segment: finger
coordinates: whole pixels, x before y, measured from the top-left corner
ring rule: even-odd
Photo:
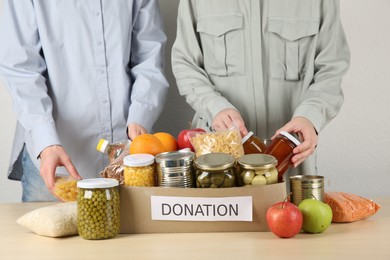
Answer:
[[[223,121],[223,128],[226,129],[230,128],[231,127],[233,122],[231,118],[228,116],[224,118]]]
[[[68,160],[64,162],[64,166],[67,170],[69,174],[69,175],[78,180],[81,180],[82,178],[79,174],[77,170],[69,158]]]
[[[41,166],[40,174],[44,181],[46,186],[51,193],[54,194],[55,173],[56,167],[55,165],[47,164],[42,167]]]
[[[295,168],[297,166],[309,157],[314,151],[314,149],[310,148],[309,148],[293,156],[292,161],[292,162]]]

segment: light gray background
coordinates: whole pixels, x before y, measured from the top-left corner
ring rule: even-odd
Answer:
[[[341,14],[343,23],[348,39],[352,54],[351,67],[343,82],[343,87],[345,95],[345,102],[339,115],[321,132],[318,148],[318,173],[326,177],[326,191],[340,191],[349,192],[372,198],[380,196],[390,196],[390,124],[390,33],[389,29],[390,23],[390,0],[341,0]],[[188,127],[194,111],[185,103],[184,97],[179,96],[171,70],[170,63],[170,51],[175,36],[177,8],[179,0],[159,0],[168,38],[168,42],[166,58],[166,69],[168,78],[171,85],[166,106],[154,129],[168,132],[177,135],[180,130]],[[21,188],[19,182],[7,180],[7,170],[16,119],[12,109],[12,102],[6,89],[0,81],[0,202],[19,202],[21,197]]]

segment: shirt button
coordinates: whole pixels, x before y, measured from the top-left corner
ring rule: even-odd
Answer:
[[[101,41],[97,41],[97,45],[100,46],[102,45],[102,42]]]
[[[107,104],[108,102],[108,100],[106,99],[102,101],[104,102],[102,103]]]
[[[96,12],[95,14],[97,17],[100,16],[100,12]]]

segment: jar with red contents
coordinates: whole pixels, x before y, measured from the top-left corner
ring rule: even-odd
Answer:
[[[266,146],[263,140],[260,138],[256,136],[255,136],[253,132],[249,132],[246,136],[242,138],[242,140],[244,151],[245,154],[264,153]]]
[[[293,149],[302,143],[290,133],[282,131],[265,150],[264,153],[274,156],[278,162],[276,168],[278,172],[278,182],[283,182],[283,175],[288,169],[292,165],[291,158],[294,156]]]

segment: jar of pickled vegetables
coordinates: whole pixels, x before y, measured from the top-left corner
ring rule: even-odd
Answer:
[[[301,144],[299,140],[289,133],[282,131],[273,141],[267,148],[264,153],[274,156],[277,159],[278,163],[276,167],[278,172],[278,181],[281,182],[283,181],[283,175],[288,169],[292,164],[291,160],[294,154],[293,152],[294,148]]]
[[[195,162],[196,172],[196,183],[198,188],[223,188],[232,187],[236,186],[234,170],[235,158],[233,155],[222,153],[208,153],[210,154],[205,154],[196,158]]]
[[[124,186],[141,186],[146,187],[155,186],[155,166],[154,168],[155,156],[148,154],[134,154],[125,156],[123,161],[124,167]]]
[[[240,186],[247,186],[245,185],[257,186],[273,184],[278,182],[278,173],[276,169],[277,161],[274,156],[263,154],[247,154],[238,159],[238,174],[239,178],[238,182]]]
[[[79,189],[77,197],[77,225],[79,234],[82,238],[91,240],[104,239],[115,237],[119,233],[120,227],[120,208],[119,183],[116,179],[102,178],[97,178],[95,179],[85,179],[77,182],[77,186]]]

